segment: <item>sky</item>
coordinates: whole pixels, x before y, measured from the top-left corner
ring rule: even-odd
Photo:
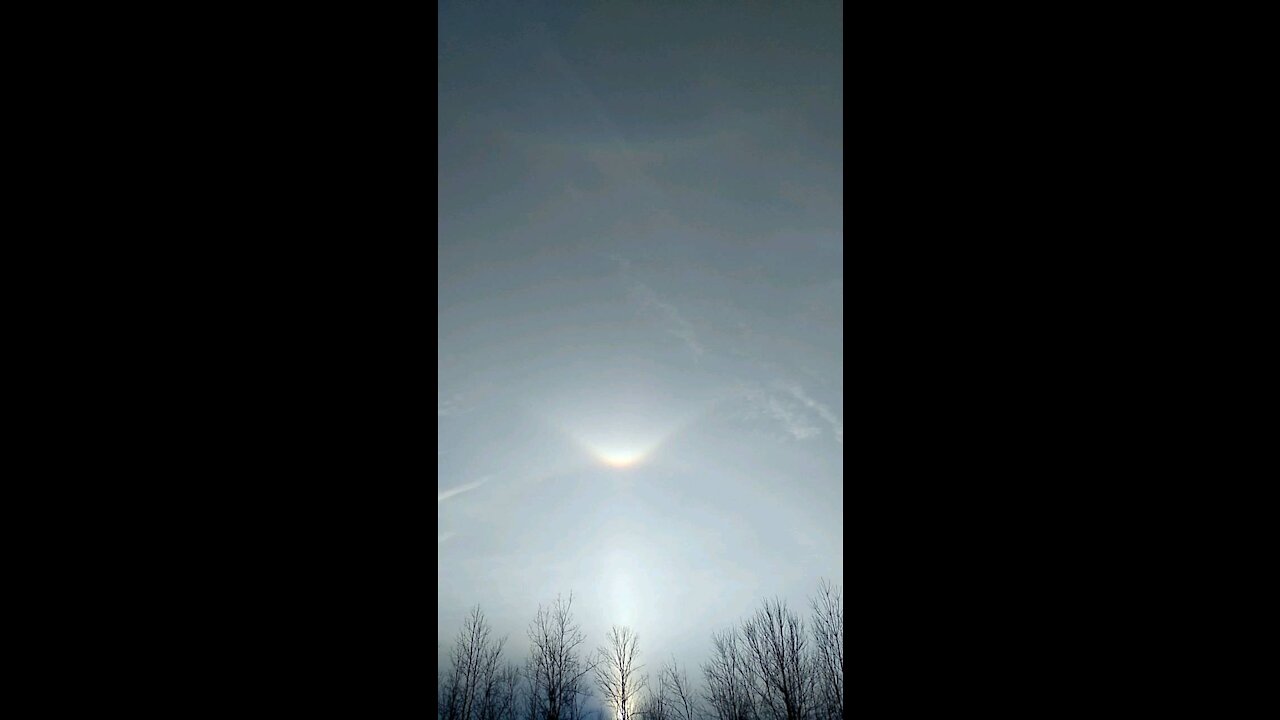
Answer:
[[[654,663],[673,654],[692,669],[709,654],[711,633],[738,621],[775,594],[802,609],[822,577],[843,585],[843,142],[842,9],[839,3],[440,2],[438,13],[438,626],[442,661],[469,607],[478,603],[517,656],[528,648],[525,629],[539,606],[569,592],[591,648],[601,645],[609,625],[630,625],[639,635],[642,658]]]

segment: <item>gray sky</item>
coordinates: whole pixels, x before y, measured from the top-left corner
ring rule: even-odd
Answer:
[[[710,633],[748,615],[764,596],[779,595],[802,607],[822,576],[843,584],[843,434],[842,13],[839,3],[441,3],[439,13],[438,558],[440,651],[447,650],[468,606],[479,603],[518,654],[528,648],[524,632],[538,605],[573,590],[576,613],[594,649],[610,624],[629,624],[639,633],[642,655],[650,661],[675,653],[692,667],[708,654]]]

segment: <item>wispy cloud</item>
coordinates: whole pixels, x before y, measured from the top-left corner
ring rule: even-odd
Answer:
[[[484,399],[496,389],[494,385],[487,383],[464,388],[460,391],[454,392],[446,397],[438,397],[438,417],[446,417],[458,415],[475,410]]]
[[[794,385],[789,388],[789,393],[813,410],[831,426],[837,442],[843,444],[843,425],[841,419],[827,406],[809,397],[799,385]]]
[[[451,531],[447,531],[439,534],[438,537],[438,545],[444,544],[448,540],[456,535],[456,533]]]
[[[628,292],[631,299],[643,308],[655,314],[659,319],[664,331],[682,340],[698,361],[705,352],[692,326],[674,305],[661,300],[649,287],[639,282],[632,282]]]
[[[486,483],[490,479],[490,476],[486,476],[475,481],[446,490],[442,490],[438,491],[438,504],[458,495],[472,490]]]
[[[789,433],[797,439],[804,439],[821,433],[820,429],[812,424],[800,413],[795,412],[794,408],[788,406],[780,402],[776,396],[768,396],[765,407],[770,415],[783,423]]]
[[[438,417],[446,417],[456,414],[461,408],[460,396],[453,396],[453,397],[441,400],[438,400]]]
[[[780,423],[789,435],[800,441],[821,434],[821,429],[812,423],[804,411],[788,398],[754,385],[744,385],[739,388],[740,397],[748,403],[745,419],[764,417]]]

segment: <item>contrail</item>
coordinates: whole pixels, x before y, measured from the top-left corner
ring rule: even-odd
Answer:
[[[486,476],[476,481],[459,486],[451,489],[438,492],[438,504],[459,494],[467,492],[480,486],[489,480],[491,476]]]

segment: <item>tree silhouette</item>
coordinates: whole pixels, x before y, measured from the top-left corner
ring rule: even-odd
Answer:
[[[815,680],[808,636],[802,619],[787,608],[785,601],[777,599],[764,603],[762,608],[742,623],[741,629],[744,648],[755,679],[752,687],[759,711],[768,720],[807,720],[812,711]]]
[[[647,685],[647,677],[639,674],[643,666],[635,664],[638,640],[637,635],[627,627],[614,626],[607,637],[608,646],[599,648],[595,669],[596,683],[605,701],[614,708],[616,720],[630,720],[638,699]]]
[[[717,720],[755,720],[756,714],[752,688],[755,683],[754,673],[743,648],[737,627],[712,634],[713,653],[711,659],[701,666],[705,684],[704,697],[711,709],[713,717]]]
[[[572,593],[567,600],[558,596],[553,604],[548,607],[539,606],[537,613],[528,630],[531,647],[525,670],[528,687],[527,720],[581,720],[584,713],[584,702],[591,692],[583,678],[595,667],[590,661],[582,657],[580,649],[586,638],[572,616]]]
[[[500,662],[506,638],[490,640],[491,630],[478,604],[469,613],[450,653],[451,667],[442,684],[440,702],[440,716],[446,720],[499,720],[499,696]]]
[[[592,690],[587,678],[590,673],[610,716],[596,720],[844,720],[843,600],[840,588],[828,580],[820,580],[817,595],[810,598],[809,626],[780,599],[766,600],[752,615],[730,628],[712,633],[712,654],[700,666],[702,687],[696,687],[674,657],[660,667],[653,687],[638,660],[638,636],[630,627],[614,626],[606,636],[606,644],[584,658],[585,635],[572,617],[573,594],[539,608],[528,628],[530,652],[522,667],[504,660],[505,637],[496,640],[479,605],[469,612],[449,654],[450,666],[438,673],[438,717],[442,720],[587,720]]]
[[[632,714],[634,720],[672,720],[672,708],[669,703],[668,692],[664,676],[660,675],[656,688],[650,686],[650,691],[637,704],[636,709]]]
[[[660,676],[661,695],[664,699],[664,710],[669,720],[696,720],[701,714],[698,707],[697,694],[690,682],[687,672],[681,668],[673,655],[671,660],[663,665]]]
[[[821,580],[818,596],[811,599],[812,614],[812,629],[818,690],[817,694],[822,720],[841,720],[844,715],[844,656],[843,633],[843,604],[840,590],[827,580]]]

